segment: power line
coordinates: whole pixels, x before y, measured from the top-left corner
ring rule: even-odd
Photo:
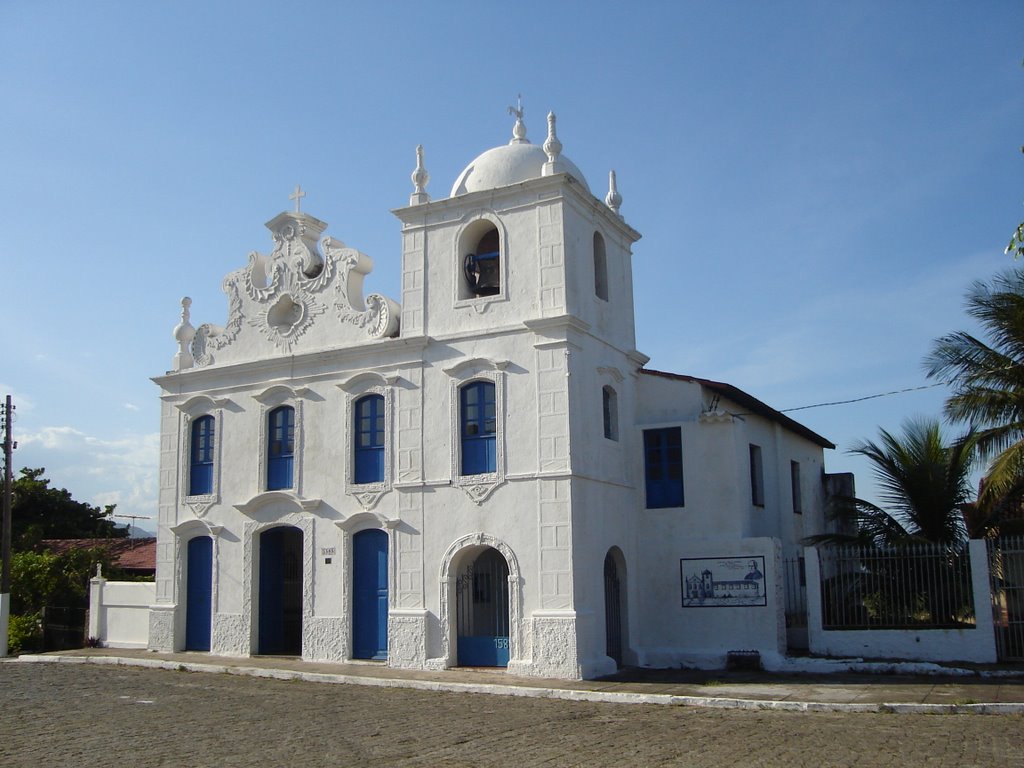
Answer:
[[[945,381],[936,383],[890,391],[846,400],[826,402],[778,410],[781,413],[785,413],[823,407],[851,404],[879,398],[912,392],[925,390],[946,385]]]

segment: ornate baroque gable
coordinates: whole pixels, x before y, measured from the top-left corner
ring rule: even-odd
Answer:
[[[222,285],[229,302],[228,319],[224,326],[207,323],[193,329],[189,322],[190,299],[182,299],[182,320],[173,333],[179,344],[174,370],[251,360],[281,354],[337,347],[397,335],[400,309],[395,302],[377,293],[362,298],[362,278],[372,270],[372,259],[330,236],[317,243],[327,224],[298,210],[294,211],[280,214],[267,223],[275,245],[269,256],[253,251],[246,266],[227,275]]]

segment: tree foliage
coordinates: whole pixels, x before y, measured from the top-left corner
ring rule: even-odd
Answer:
[[[111,518],[116,506],[108,505],[103,509],[74,499],[68,490],[53,488],[44,476],[45,468],[23,468],[13,484],[12,525],[12,548],[16,551],[31,550],[43,539],[56,538],[125,538],[129,529],[116,525]]]
[[[1024,267],[1018,267],[994,277],[989,283],[979,281],[973,284],[967,296],[967,313],[981,325],[985,339],[966,332],[957,332],[938,339],[926,361],[929,375],[949,384],[953,391],[945,406],[946,415],[953,422],[971,424],[977,431],[977,447],[980,460],[988,462],[981,502],[992,507],[1010,498],[1009,507],[1018,506],[1024,473]]]
[[[72,549],[60,554],[26,551],[13,554],[11,561],[11,614],[40,613],[45,606],[77,607],[86,605],[90,579],[95,573],[96,565],[100,564],[108,578],[117,578],[117,570],[112,565],[110,553],[101,547],[85,549]]]
[[[1024,257],[1024,222],[1018,225],[1013,234],[1005,251],[1008,254],[1013,256],[1018,259]],[[1024,147],[1021,147],[1021,152],[1024,153]]]
[[[962,543],[967,535],[962,508],[971,498],[970,475],[974,437],[972,433],[951,444],[944,442],[938,420],[918,419],[905,421],[902,435],[894,435],[881,428],[878,442],[866,440],[851,450],[869,459],[880,488],[881,506],[855,497],[841,497],[831,500],[831,515],[843,521],[845,530],[854,530],[853,534],[825,534],[809,539],[814,543],[856,543],[887,547],[923,542],[932,542],[950,545]]]

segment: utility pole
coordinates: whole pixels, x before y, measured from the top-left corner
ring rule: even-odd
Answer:
[[[0,544],[0,556],[2,563],[0,570],[0,657],[6,657],[8,653],[8,633],[10,610],[10,600],[11,544],[12,526],[11,522],[13,477],[12,466],[12,454],[17,445],[12,439],[12,425],[14,409],[11,396],[7,395],[1,416],[3,424],[4,478],[2,509],[2,540]]]

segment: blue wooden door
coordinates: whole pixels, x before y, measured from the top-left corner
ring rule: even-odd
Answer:
[[[186,630],[185,650],[209,651],[211,646],[212,578],[212,538],[205,536],[190,539],[187,548]]]
[[[260,536],[258,654],[272,654],[301,655],[301,609],[302,589],[301,574],[302,552],[302,533],[297,528],[281,527],[265,531]]]
[[[354,658],[383,660],[387,658],[388,586],[388,535],[382,530],[368,530],[357,533],[353,538],[353,605],[352,622]]]
[[[508,665],[510,655],[509,638],[508,566],[503,556],[496,550],[489,548],[476,558],[457,579],[457,648],[458,664],[465,666],[488,666],[503,667]]]

